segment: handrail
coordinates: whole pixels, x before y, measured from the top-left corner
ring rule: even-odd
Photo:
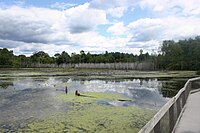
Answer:
[[[159,133],[160,131],[160,122],[161,120],[168,111],[169,111],[169,132],[172,132],[175,124],[176,124],[176,122],[174,118],[174,106],[176,103],[177,111],[177,116],[178,118],[180,114],[182,109],[184,108],[185,104],[191,89],[191,82],[193,82],[199,80],[200,80],[200,77],[195,78],[189,79],[181,90],[179,90],[179,92],[164,105],[153,117],[139,132],[140,133],[150,133],[153,129],[154,131],[154,133]],[[182,107],[181,105],[182,103]]]

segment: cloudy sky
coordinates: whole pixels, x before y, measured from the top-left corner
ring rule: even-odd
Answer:
[[[114,52],[122,52],[138,54],[141,48],[146,52],[158,51],[157,50],[162,41],[171,39],[176,40],[193,37],[200,35],[200,0],[0,0],[0,49],[5,47],[14,51],[15,54],[24,54],[29,55],[34,52],[41,51],[47,52],[51,55],[65,51],[69,53],[69,54],[73,52],[79,53],[80,50],[93,53],[104,53],[105,51]]]

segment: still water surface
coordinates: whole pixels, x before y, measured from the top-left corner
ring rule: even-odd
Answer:
[[[77,89],[81,93],[92,92],[113,93],[117,93],[121,94],[130,99],[134,99],[131,101],[116,101],[116,100],[100,103],[112,106],[134,106],[142,108],[151,109],[158,109],[162,107],[167,101],[171,97],[175,95],[181,87],[183,87],[187,79],[160,79],[156,78],[148,79],[124,79],[102,80],[93,79],[91,80],[84,80],[84,77],[75,77],[59,76],[49,77],[42,76],[38,77],[21,77],[1,78],[0,81],[0,129],[8,129],[18,128],[18,123],[26,123],[25,120],[33,121],[36,119],[52,115],[59,112],[66,112],[70,105],[65,102],[59,102],[52,97],[65,93],[66,85],[68,89],[68,93],[74,93]]]

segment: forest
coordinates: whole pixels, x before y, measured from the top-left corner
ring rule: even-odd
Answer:
[[[159,49],[158,54],[154,54],[144,53],[142,49],[140,50],[140,54],[138,55],[131,53],[111,52],[107,52],[100,54],[92,54],[88,52],[86,53],[82,50],[78,53],[73,53],[70,55],[64,51],[61,53],[56,53],[53,57],[49,56],[49,54],[42,51],[37,52],[32,54],[29,58],[24,55],[14,55],[12,50],[5,48],[0,49],[0,68],[23,68],[30,67],[34,64],[38,63],[43,64],[55,64],[59,65],[63,64],[94,63],[118,63],[147,62],[153,62],[158,70],[200,70],[200,36],[196,36],[198,37],[181,40],[176,42],[173,40],[166,40],[162,42]]]

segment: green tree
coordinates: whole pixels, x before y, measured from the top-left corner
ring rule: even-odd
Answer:
[[[71,63],[80,63],[81,61],[81,56],[79,54],[73,53],[71,55]]]
[[[42,51],[40,51],[38,52],[33,54],[30,58],[31,58],[31,62],[36,63],[40,63],[44,64],[53,63],[54,62],[53,59],[54,58],[52,58],[46,53]]]
[[[183,68],[183,55],[184,53],[180,45],[171,40],[167,41],[163,41],[162,48],[161,47],[162,57],[164,59],[160,59],[163,61],[161,63],[162,65],[165,69],[180,70]]]
[[[14,56],[13,51],[10,51],[6,48],[2,48],[4,49],[0,49],[0,66],[12,67],[13,66],[13,62]]]
[[[68,53],[64,51],[60,54],[57,54],[55,55],[56,59],[56,63],[59,65],[65,63],[70,63],[71,61],[71,59]]]

